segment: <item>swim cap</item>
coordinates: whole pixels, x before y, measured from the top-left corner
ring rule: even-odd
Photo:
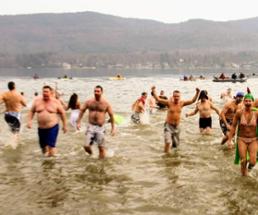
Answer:
[[[240,91],[236,93],[236,97],[244,97],[244,93]]]
[[[252,94],[251,93],[247,93],[244,97],[244,99],[252,99],[250,100],[254,101],[254,98]]]

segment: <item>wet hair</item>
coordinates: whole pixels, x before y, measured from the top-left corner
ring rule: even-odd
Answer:
[[[72,109],[76,109],[77,105],[78,95],[75,93],[73,93],[70,98],[68,104],[68,109],[71,108]]]
[[[44,85],[42,89],[44,90],[45,89],[49,89],[50,91],[54,91],[53,90],[49,85]]]
[[[101,92],[103,92],[103,87],[99,85],[95,86],[95,88],[97,88],[101,89]]]
[[[145,96],[147,95],[147,92],[141,92],[143,93],[140,95]]]
[[[201,91],[199,95],[198,100],[203,99],[203,98],[208,99],[207,92],[206,90],[201,90]]]
[[[151,92],[151,96],[154,96],[154,94],[155,93]]]
[[[179,90],[175,90],[174,89],[173,94],[176,93],[180,93],[180,91]]]
[[[8,82],[8,89],[10,90],[14,90],[15,88],[15,83],[13,81],[9,81],[11,82]]]

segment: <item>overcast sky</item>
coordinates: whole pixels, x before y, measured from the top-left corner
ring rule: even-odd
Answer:
[[[235,20],[249,18],[258,16],[258,0],[0,0],[0,14],[2,15],[13,14],[11,15],[20,14],[47,13],[75,12],[84,11],[92,11],[125,17],[151,19],[168,23],[175,23],[198,18],[219,21]]]

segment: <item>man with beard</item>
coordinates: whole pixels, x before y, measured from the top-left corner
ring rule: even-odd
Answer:
[[[104,139],[105,131],[105,126],[104,128],[105,120],[105,116],[107,112],[109,116],[111,124],[111,134],[114,135],[115,133],[115,129],[113,112],[110,104],[102,97],[103,93],[103,88],[99,85],[97,85],[94,89],[94,98],[87,100],[84,104],[80,111],[80,113],[77,122],[77,129],[80,129],[81,125],[81,120],[85,111],[88,109],[89,111],[88,120],[88,124],[86,132],[86,139],[85,143],[84,148],[87,153],[92,154],[92,150],[91,147],[94,143],[95,141],[98,145],[99,153],[99,158],[105,158],[106,153],[105,146],[105,137]]]
[[[156,100],[161,103],[168,106],[167,116],[166,121],[164,125],[164,143],[165,141],[164,152],[168,153],[170,149],[170,146],[175,147],[179,146],[179,137],[180,131],[179,124],[180,124],[182,108],[188,105],[192,104],[196,101],[200,91],[197,87],[196,92],[194,97],[190,100],[181,100],[181,95],[180,91],[176,90],[173,91],[173,94],[171,98],[167,100],[165,99],[160,99],[156,93],[154,85],[151,89]]]
[[[251,93],[247,93],[244,97],[244,108],[240,110],[238,110],[234,116],[231,130],[230,131],[228,137],[228,141],[230,145],[233,136],[235,132],[237,126],[238,126],[237,139],[237,143],[238,151],[240,156],[241,170],[242,175],[244,176],[248,175],[248,169],[249,171],[255,166],[256,162],[257,150],[257,136],[256,131],[257,129],[258,111],[252,111],[252,107],[254,100],[254,98]],[[247,158],[247,151],[250,157],[249,162],[248,166],[247,163],[248,163]]]
[[[220,122],[220,126],[224,136],[221,142],[222,145],[226,143],[228,139],[228,134],[230,130],[233,120],[233,118],[238,109],[240,109],[243,107],[242,102],[244,95],[244,93],[242,92],[237,92],[237,93],[233,100],[227,103],[226,103],[221,112],[220,117],[221,117]],[[231,147],[231,145],[228,146]]]
[[[39,142],[42,152],[46,156],[54,156],[56,152],[56,142],[59,130],[59,119],[58,115],[60,114],[63,125],[63,130],[64,134],[67,131],[65,111],[61,104],[57,99],[53,97],[52,92],[52,87],[45,85],[47,86],[43,86],[43,93],[42,97],[36,98],[33,103],[28,115],[28,122],[27,127],[30,128],[32,127],[32,120],[35,113],[37,113],[38,131],[39,138]]]

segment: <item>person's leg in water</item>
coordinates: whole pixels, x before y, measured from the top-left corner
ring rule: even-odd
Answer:
[[[105,158],[106,154],[106,151],[104,146],[100,146],[98,147],[99,149],[99,158],[101,159]]]
[[[241,172],[242,176],[247,176],[247,145],[243,140],[239,139],[238,140],[238,148],[241,161]]]
[[[165,128],[164,133],[164,151],[165,153],[169,153],[171,147],[170,147],[172,143],[172,136],[169,131],[168,132]]]
[[[54,147],[48,146],[46,147],[46,151],[45,155],[49,157],[57,155],[56,154],[56,148]]]
[[[91,127],[92,126],[88,125],[86,133],[85,144],[83,147],[85,151],[86,152],[90,155],[92,155],[93,151],[92,153],[91,144],[92,146],[96,137],[95,131],[94,133],[91,129]]]
[[[253,170],[252,169],[256,164],[257,149],[258,147],[257,140],[253,141],[248,145],[248,150],[250,157],[248,168],[249,171]]]
[[[96,134],[96,141],[98,145],[99,153],[99,158],[101,159],[105,158],[106,154],[105,143],[105,129],[99,129],[99,130]]]

